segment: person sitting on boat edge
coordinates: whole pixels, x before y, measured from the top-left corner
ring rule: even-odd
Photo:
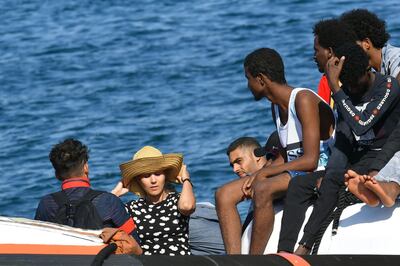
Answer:
[[[189,243],[192,256],[193,255],[221,255],[226,254],[220,230],[220,226],[215,207],[211,202],[197,202],[196,205],[195,211],[191,214],[189,222]],[[122,195],[129,191],[127,188],[124,188],[121,180],[111,192],[117,196]]]
[[[349,169],[345,175],[345,183],[348,188],[348,190],[365,203],[373,207],[377,206],[381,202],[386,207],[392,207],[394,204],[400,193],[400,121],[395,130],[390,135],[388,139],[375,159],[369,167],[368,175],[360,175],[356,172]]]
[[[243,178],[252,174],[260,169],[265,165],[270,165],[277,155],[279,139],[276,130],[269,137],[264,148],[254,137],[241,137],[231,142],[228,147],[226,153],[233,171],[239,178]],[[225,248],[228,252],[234,250],[240,249],[242,227],[240,222],[240,218],[232,220],[223,218],[226,217],[230,217],[234,216],[239,217],[239,214],[236,205],[244,200],[244,197],[237,201],[231,194],[235,192],[231,184],[236,184],[236,179],[218,188],[215,194],[215,198],[217,207],[217,213],[219,217],[221,229],[229,231],[222,234],[225,236],[224,242]],[[246,227],[253,217],[252,207],[251,205],[249,211],[243,226]]]
[[[317,171],[306,175],[297,176],[291,179],[289,185],[286,195],[278,245],[278,252],[288,252],[293,253],[301,227],[304,221],[306,212],[309,206],[313,204],[318,196],[318,188],[326,171]],[[318,88],[318,94],[335,110],[333,100],[326,76],[326,65],[329,59],[335,56],[336,50],[342,45],[347,42],[351,42],[356,43],[356,35],[348,26],[337,19],[329,19],[327,20],[321,20],[316,23],[313,28],[314,40],[314,60],[320,72],[324,73],[320,81]]]
[[[389,136],[398,123],[400,115],[400,93],[398,84],[395,78],[368,71],[368,56],[359,46],[353,43],[346,43],[336,50],[337,57],[330,58],[327,65],[327,75],[339,115],[337,126],[336,140],[326,169],[326,173],[321,183],[319,196],[316,202],[312,213],[304,229],[304,233],[295,254],[308,254],[315,243],[318,232],[337,204],[339,191],[344,185],[344,175],[347,169],[353,169],[363,174],[367,174],[372,164]],[[343,83],[343,87],[339,87],[339,79]]]
[[[369,65],[376,71],[384,75],[389,75],[395,78],[400,84],[400,47],[395,47],[387,43],[390,38],[390,34],[386,31],[386,22],[382,20],[375,14],[366,9],[354,9],[342,14],[339,18],[342,22],[346,24],[354,31],[357,36],[357,42],[367,54],[369,58]]]
[[[89,158],[89,152],[87,146],[75,139],[67,139],[55,145],[49,154],[49,158],[54,168],[56,178],[62,181],[61,191],[44,196],[40,201],[35,214],[35,220],[38,220],[63,224],[86,229],[99,229],[107,227],[119,228],[138,240],[135,223],[125,209],[123,204],[120,199],[111,193],[92,190],[90,185],[88,160]],[[142,250],[135,240],[135,254],[141,254]],[[73,208],[65,208],[64,204],[72,204],[77,212],[73,213]],[[60,198],[64,203],[60,203]],[[81,210],[79,208],[86,208]]]
[[[221,255],[226,254],[220,230],[220,226],[215,207],[212,203],[208,202],[197,202],[196,205],[195,211],[191,214],[189,222],[189,243],[192,256],[193,255]],[[115,188],[110,192],[116,195],[122,195],[129,191],[128,189],[124,188],[122,182],[119,182]]]
[[[186,167],[183,163],[183,158],[182,154],[175,153],[169,154],[163,154],[157,149],[151,146],[145,146],[136,152],[131,160],[120,165],[123,186],[118,185],[113,191],[120,196],[127,192],[126,188],[141,198],[127,203],[126,207],[137,225],[138,231],[138,235],[141,241],[141,246],[145,255],[191,255],[189,243],[189,218],[195,209],[195,198],[189,173]],[[178,193],[167,188],[167,182],[182,184],[182,192]]]
[[[335,54],[335,50],[341,45],[347,42],[355,42],[357,37],[356,36],[352,29],[351,29],[344,23],[337,19],[330,19],[326,20],[321,20],[316,23],[313,28],[314,40],[314,60],[317,66],[320,73],[323,73],[318,86],[318,94],[334,109],[334,103],[326,76],[325,71],[325,67],[328,60]]]
[[[244,62],[244,70],[248,82],[248,86],[256,100],[260,100],[265,97],[273,104],[272,108],[273,116],[279,136],[281,147],[280,152],[283,156],[277,159],[268,167],[264,167],[248,176],[235,181],[230,184],[234,192],[232,196],[238,201],[244,197],[251,198],[254,206],[254,215],[250,247],[250,254],[263,254],[268,241],[273,229],[274,216],[273,201],[284,196],[291,177],[313,171],[324,166],[329,155],[328,148],[333,139],[335,120],[332,109],[315,93],[309,89],[299,88],[294,88],[288,85],[285,78],[283,61],[280,56],[275,50],[268,48],[262,48],[254,51],[247,56]],[[232,223],[239,217],[220,216]],[[224,240],[230,233],[228,227],[222,230]],[[240,253],[240,245],[236,245],[237,250],[227,250],[228,253]],[[220,221],[222,226],[227,223]]]

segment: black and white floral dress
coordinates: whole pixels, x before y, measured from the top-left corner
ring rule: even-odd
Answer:
[[[154,204],[148,202],[143,198],[127,203],[126,206],[130,214],[133,218],[138,230],[138,235],[141,241],[141,245],[144,255],[150,255],[154,254],[175,256],[176,255],[189,255],[191,254],[189,246],[188,234],[189,224],[189,217],[181,214],[178,209],[178,201],[180,196],[181,195],[175,192],[171,192],[164,201]]]

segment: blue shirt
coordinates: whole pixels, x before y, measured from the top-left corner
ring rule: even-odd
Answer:
[[[129,234],[135,234],[134,230],[136,227],[132,219],[125,209],[124,205],[118,197],[108,192],[104,192],[93,199],[92,202],[101,218],[102,218],[104,227],[120,228]],[[66,194],[69,200],[78,200],[86,194],[90,188],[90,184],[88,178],[73,178],[63,181],[62,188]],[[53,222],[59,208],[51,194],[50,194],[43,197],[40,201],[35,214],[35,220]]]

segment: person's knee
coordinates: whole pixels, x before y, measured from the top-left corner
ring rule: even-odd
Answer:
[[[253,196],[254,206],[257,210],[257,208],[261,208],[273,203],[274,196],[274,190],[269,186],[267,182],[257,182],[253,187]]]
[[[217,207],[231,205],[235,205],[236,203],[236,199],[232,196],[237,194],[238,193],[233,194],[233,192],[231,188],[227,185],[224,185],[216,190],[215,194],[215,198]]]

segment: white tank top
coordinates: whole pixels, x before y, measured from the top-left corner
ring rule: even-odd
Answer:
[[[303,139],[302,130],[302,126],[297,116],[295,105],[296,96],[299,91],[306,90],[310,91],[320,98],[323,104],[325,104],[331,109],[325,102],[322,98],[313,91],[309,89],[305,88],[296,88],[292,90],[289,101],[288,110],[288,119],[286,124],[282,124],[280,119],[278,106],[274,104],[275,117],[276,125],[279,136],[280,142],[283,148],[286,148],[287,156],[287,161],[289,162],[299,158],[304,154],[302,141]],[[326,140],[320,142],[320,154],[318,166],[317,170],[324,170],[329,158],[331,147],[334,142],[335,130],[330,137]],[[332,116],[335,117],[333,111],[332,112]]]

